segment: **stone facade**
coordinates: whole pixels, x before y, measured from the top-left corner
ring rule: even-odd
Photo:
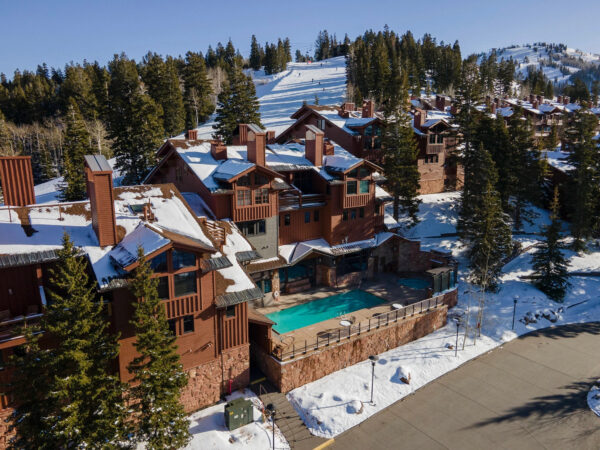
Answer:
[[[378,354],[420,338],[445,325],[447,316],[447,306],[442,307],[389,325],[330,346],[309,355],[282,363],[259,348],[256,349],[257,355],[256,360],[260,368],[274,385],[282,392],[286,392],[323,377],[334,372],[367,359],[369,355]]]
[[[189,376],[188,383],[181,396],[181,400],[186,412],[191,412],[215,403],[220,400],[221,395],[228,392],[229,386],[229,380],[232,380],[232,391],[245,387],[249,384],[250,373],[249,368],[250,357],[249,352],[249,343],[223,352],[223,358],[218,358],[187,371]],[[223,370],[221,366],[221,359],[223,363]]]

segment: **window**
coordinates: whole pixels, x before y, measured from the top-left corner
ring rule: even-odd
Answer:
[[[361,207],[359,210],[359,216],[360,218],[364,218],[364,214],[365,212],[364,207]]]
[[[357,216],[357,212],[356,209],[352,209],[351,212],[350,216],[351,220],[355,220]]]
[[[183,334],[190,333],[194,332],[194,319],[193,315],[188,315],[183,317]]]
[[[345,210],[343,212],[343,221],[347,221],[348,219],[348,212],[349,211]]]
[[[269,201],[269,190],[266,188],[260,188],[262,189],[257,189],[253,192],[255,192],[255,204],[267,204]]]
[[[357,193],[357,181],[347,181],[346,185],[347,187],[346,194],[348,195],[352,195]]]
[[[168,322],[168,326],[170,331],[174,336],[177,335],[176,324],[177,326],[177,319],[170,319],[166,322]]]
[[[196,267],[196,258],[195,254],[187,252],[177,250],[173,250],[172,254],[172,258],[173,270],[176,271],[186,267]]]
[[[443,141],[444,136],[440,134],[438,135],[437,136],[437,143],[442,145]]]
[[[359,173],[359,178],[364,178],[369,176],[370,174],[369,170],[365,167],[361,167],[358,173]]]
[[[284,217],[284,224],[285,226],[289,226],[290,224],[290,214],[285,214]]]
[[[168,271],[167,260],[167,252],[163,252],[150,260],[150,264],[151,268],[155,273],[166,272]]]
[[[237,193],[237,206],[246,206],[251,205],[251,191],[249,190],[238,190]]]
[[[314,222],[318,222],[320,218],[320,214],[319,210],[314,210],[313,218]]]
[[[310,223],[311,215],[310,211],[306,211],[308,212],[305,212],[304,217],[304,222],[306,223]]]
[[[265,234],[266,230],[266,224],[265,220],[259,220],[255,221],[242,222],[237,225],[244,236],[253,236],[258,235]]]
[[[246,175],[241,177],[236,181],[236,185],[239,186],[249,186],[250,184],[250,176],[248,175]]]
[[[382,205],[375,205],[374,210],[374,214],[375,216],[380,215],[380,206]]]
[[[144,205],[142,204],[136,204],[132,205],[128,205],[131,210],[133,214],[143,214]]]
[[[434,134],[429,134],[429,143],[431,144],[435,144],[436,142],[436,135]]]
[[[188,272],[174,275],[174,281],[175,297],[178,297],[186,295],[195,293],[197,292],[196,275],[196,271]]]
[[[271,279],[265,279],[261,281],[262,287],[263,294],[264,293],[270,293],[272,290],[272,284]]]
[[[168,299],[169,297],[169,289],[168,278],[169,277],[166,276],[158,278],[158,284],[157,288],[158,294],[159,299]]]
[[[359,186],[360,190],[358,192],[362,194],[369,193],[369,181],[367,180],[361,180]]]
[[[427,155],[425,158],[425,162],[426,164],[433,163],[437,163],[439,160],[438,155]]]
[[[324,130],[325,130],[325,119],[317,119],[317,125],[319,129]]]
[[[348,173],[347,176],[350,178],[356,178],[358,175],[358,169],[354,169]]]
[[[235,305],[227,306],[225,315],[227,318],[231,318],[236,316],[236,310]]]
[[[257,186],[261,186],[266,184],[269,182],[268,179],[264,176],[257,173],[255,173],[254,176],[254,185]]]
[[[181,167],[177,167],[176,170],[176,181],[181,182],[183,179],[183,174],[182,169]]]

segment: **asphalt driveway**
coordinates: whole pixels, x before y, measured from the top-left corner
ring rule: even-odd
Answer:
[[[563,326],[531,333],[477,358],[425,386],[414,394],[398,402],[336,438],[332,448],[348,449],[512,449],[600,449],[600,418],[588,409],[586,399],[591,384],[600,377],[600,323],[588,323]]]

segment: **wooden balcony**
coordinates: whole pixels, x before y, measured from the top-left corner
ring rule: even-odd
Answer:
[[[287,193],[281,195],[279,201],[279,211],[285,211],[303,208],[304,207],[311,207],[324,205],[326,201],[326,196],[323,194],[307,194]]]
[[[232,217],[234,222],[239,222],[262,219],[266,218],[271,216],[271,206],[268,204],[260,204],[262,205],[244,206],[235,206],[234,204]]]
[[[427,144],[426,151],[427,155],[436,154],[440,154],[444,152],[444,144]]]
[[[201,309],[201,303],[199,293],[168,300],[163,301],[165,308],[167,319],[198,313]]]
[[[0,348],[6,348],[11,347],[14,345],[19,345],[24,338],[22,335],[19,335],[15,332],[22,327],[30,325],[37,324],[43,315],[42,313],[36,313],[38,312],[2,320],[0,323]]]
[[[371,193],[364,193],[366,194],[344,195],[343,198],[343,209],[350,208],[363,207],[367,205],[371,199]]]

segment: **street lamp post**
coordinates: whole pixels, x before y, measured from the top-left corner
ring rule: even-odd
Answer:
[[[274,404],[271,403],[266,406],[266,409],[269,413],[270,418],[271,416],[272,422],[272,432],[273,450],[275,450],[275,422],[276,408]]]
[[[374,371],[376,363],[379,359],[377,355],[372,355],[368,357],[371,362],[372,366],[372,373],[371,392],[371,400],[370,402],[372,406],[373,404],[374,382]]]
[[[518,300],[518,295],[516,295],[513,300],[514,302],[513,314],[512,325],[512,330],[514,330],[515,321],[516,311],[516,307]]]
[[[460,321],[457,317],[455,320],[456,324],[456,339],[455,352],[455,356],[457,356],[458,344],[459,329],[460,325]]]

